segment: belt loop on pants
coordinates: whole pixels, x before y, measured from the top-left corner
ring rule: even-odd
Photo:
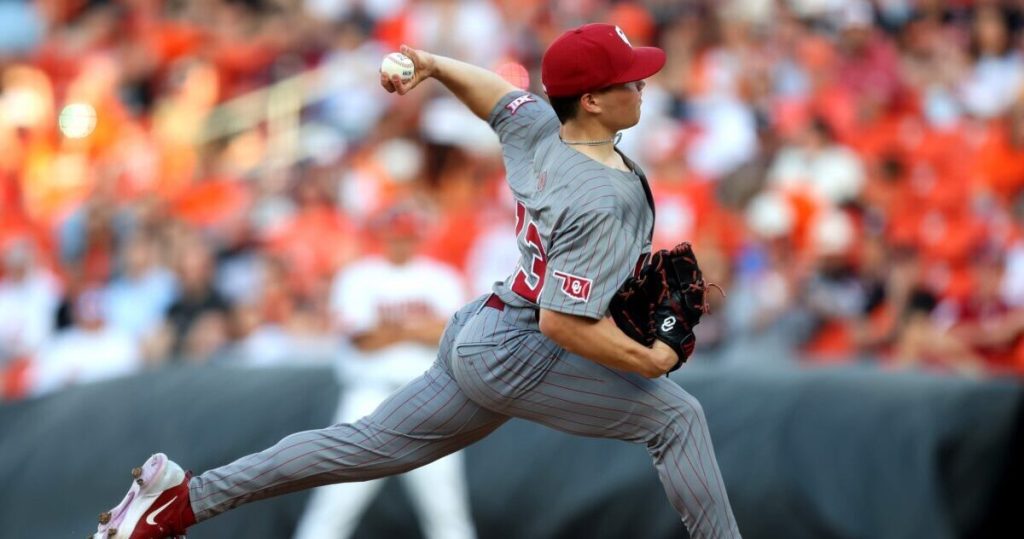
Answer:
[[[505,311],[507,304],[496,294],[492,293],[484,303],[484,307],[488,307],[502,312]],[[534,307],[522,308],[514,307],[514,309],[527,309],[532,312],[533,323],[539,323],[539,309]]]

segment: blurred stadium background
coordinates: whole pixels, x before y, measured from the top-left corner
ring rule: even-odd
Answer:
[[[698,353],[678,379],[704,401],[742,531],[749,537],[1001,537],[1020,508],[1024,350],[1024,3],[1019,0],[566,0],[0,0],[0,475],[13,481],[0,511],[3,537],[79,537],[125,485],[106,476],[161,448],[197,470],[262,447],[294,429],[327,425],[337,391],[328,372],[346,348],[330,303],[335,277],[351,263],[382,250],[374,220],[396,204],[414,204],[422,215],[420,253],[449,265],[464,278],[466,298],[485,292],[515,265],[512,200],[504,187],[500,150],[491,131],[431,81],[402,99],[378,88],[379,59],[403,43],[491,68],[539,94],[539,63],[546,44],[567,28],[596,20],[618,24],[635,45],[657,44],[668,52],[667,68],[647,83],[641,124],[625,133],[621,147],[648,171],[657,204],[656,248],[692,240],[709,279],[727,290],[698,328]],[[468,452],[474,509],[483,537],[667,537],[681,532],[646,464],[603,442],[570,442],[553,433],[516,424]],[[292,495],[213,528],[197,528],[196,537],[287,537],[305,498]],[[42,494],[37,473],[86,499],[46,529],[31,519]],[[367,522],[412,522],[397,493],[389,490]],[[113,426],[91,431],[106,416],[137,427],[148,413],[172,418],[135,436]],[[586,472],[543,464],[570,450],[596,467]],[[362,537],[417,537],[414,527],[366,526]],[[524,485],[495,475],[494,462],[512,463],[534,497],[511,494]],[[589,481],[608,481],[608,473],[623,480],[579,509]],[[532,507],[562,481],[579,486]],[[70,446],[84,456],[52,465]]]

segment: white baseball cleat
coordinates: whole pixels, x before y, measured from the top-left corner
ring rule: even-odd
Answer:
[[[188,485],[191,475],[160,452],[152,456],[140,467],[132,470],[133,483],[124,499],[112,509],[100,514],[97,532],[90,539],[155,539],[184,538],[186,528],[196,522],[190,506]]]

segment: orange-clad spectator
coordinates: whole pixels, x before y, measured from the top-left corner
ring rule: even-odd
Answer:
[[[653,249],[671,248],[684,239],[693,242],[698,240],[702,226],[711,218],[714,202],[713,183],[694,179],[660,177],[651,181],[651,188],[653,193],[657,216],[653,241]]]
[[[812,266],[818,255],[814,248],[813,235],[815,219],[827,209],[819,201],[800,193],[767,189],[752,198],[743,213],[747,228],[758,240],[782,244],[791,259],[789,269],[794,275],[805,276],[803,268]]]
[[[813,360],[831,362],[851,359],[856,350],[855,325],[865,311],[868,298],[867,289],[858,271],[856,246],[859,234],[853,219],[844,212],[834,210],[820,215],[815,219],[811,233],[811,248],[816,258],[814,272],[804,285],[803,304],[815,319],[816,329],[810,340],[805,344],[804,353]]]
[[[973,283],[973,293],[961,301],[949,301],[943,314],[952,325],[949,330],[952,337],[961,341],[983,360],[988,372],[1024,374],[1020,367],[1022,363],[1018,355],[1022,350],[1021,343],[1024,338],[1024,311],[1012,309],[1001,296],[1002,275],[1005,267],[1004,254],[994,246],[987,245],[976,250],[971,259],[971,276]]]
[[[32,245],[33,257],[40,266],[52,269],[56,268],[54,235],[51,230],[38,224],[22,213],[19,206],[10,210],[0,207],[0,252],[4,252],[23,242],[27,242]]]
[[[959,208],[949,211],[929,210],[923,214],[923,218],[919,222],[920,230],[918,241],[927,259],[953,264],[961,263],[967,260],[972,250],[984,240],[987,231],[984,223],[966,209]]]
[[[27,152],[23,178],[23,189],[25,206],[32,218],[41,225],[52,228],[74,211],[92,190],[96,180],[97,172],[91,165],[87,154],[79,148],[69,148],[63,151],[43,143],[30,148]]]
[[[167,65],[181,58],[196,54],[208,38],[208,33],[202,28],[181,20],[162,18],[160,12],[161,6],[157,3],[141,0],[130,0],[132,8],[127,15],[127,29],[147,54],[152,55],[152,61],[160,65]]]
[[[906,159],[907,152],[905,140],[909,131],[919,128],[916,115],[898,109],[886,111],[878,110],[868,119],[862,119],[851,132],[847,134],[844,140],[861,158],[869,169],[876,167],[889,160],[897,159],[902,161]]]
[[[348,169],[343,175],[339,192],[340,202],[346,213],[356,219],[364,218],[404,197],[412,195],[416,183],[421,177],[424,164],[424,150],[420,145],[408,139],[399,138],[384,141],[350,156]]]
[[[648,163],[646,173],[656,209],[653,249],[671,248],[684,239],[693,242],[697,236],[698,222],[708,211],[713,191],[708,182],[696,177],[687,167],[682,154],[688,139],[682,130],[668,128],[657,131],[643,150]]]
[[[261,19],[253,6],[245,3],[231,2],[217,2],[211,6],[209,15],[217,30],[211,35],[205,51],[217,70],[225,97],[234,97],[246,91],[255,89],[266,82],[267,71],[280,51],[272,39],[273,34],[269,30],[269,19]]]
[[[862,198],[869,209],[889,227],[893,227],[892,219],[901,215],[915,207],[916,203],[912,200],[913,192],[908,176],[907,161],[894,152],[887,152],[879,157],[877,161],[870,166]]]
[[[481,207],[465,207],[440,213],[438,222],[428,230],[422,249],[424,255],[461,270],[465,269],[467,262],[467,256],[476,238],[483,229],[481,221]]]
[[[621,28],[635,46],[647,46],[652,45],[655,34],[656,24],[650,11],[644,7],[631,1],[623,1],[615,4],[609,11],[606,18],[607,22]]]
[[[153,141],[147,128],[135,122],[130,122],[121,126],[118,138],[106,152],[93,161],[93,166],[101,172],[100,180],[110,182],[118,204],[130,203],[140,198],[157,192],[159,181],[159,152]]]
[[[0,137],[5,144],[4,168],[14,174],[22,209],[26,216],[45,227],[53,226],[62,214],[70,210],[71,203],[84,197],[90,185],[92,175],[87,156],[81,146],[67,147],[63,152],[56,126],[54,88],[46,74],[39,70],[25,65],[14,65],[4,69],[0,83],[4,91],[0,96],[0,130],[7,132]]]
[[[805,193],[828,204],[839,205],[858,199],[866,182],[866,171],[858,155],[838,142],[832,129],[823,118],[815,118],[792,143],[785,146],[778,153],[768,172],[768,181],[774,186],[790,192]]]
[[[94,109],[96,118],[95,125],[91,132],[82,140],[80,145],[91,158],[104,154],[119,140],[122,130],[132,123],[127,110],[118,93],[124,75],[122,66],[114,55],[106,53],[97,53],[86,57],[81,62],[78,73],[68,84],[62,101],[64,105],[79,103],[87,104]]]
[[[174,201],[171,207],[172,213],[190,225],[201,228],[214,228],[240,219],[250,207],[252,197],[244,181],[224,176],[215,176],[200,181],[186,188]]]
[[[971,200],[976,150],[972,142],[978,138],[972,133],[973,129],[965,127],[954,131],[942,132],[931,130],[927,132],[920,145],[912,149],[913,168],[911,172],[911,180],[916,196],[924,207],[946,212],[959,212],[967,209]]]
[[[438,145],[433,147],[435,159],[428,163],[426,178],[429,186],[433,186],[432,197],[436,203],[435,219],[425,232],[425,237],[421,246],[422,254],[460,269],[465,269],[467,254],[477,236],[482,230],[480,218],[485,205],[481,203],[487,192],[486,182],[481,181],[487,174],[487,166],[473,159],[473,154],[457,146]]]
[[[1004,270],[1003,255],[989,246],[982,246],[973,253],[971,271],[974,293],[963,299],[947,299],[941,302],[929,318],[920,318],[908,327],[900,344],[900,361],[904,363],[922,362],[963,373],[976,374],[987,372],[998,374],[1021,374],[1020,344],[1024,333],[1024,311],[1012,309],[1000,296],[1001,275]]]
[[[977,159],[977,172],[982,188],[998,195],[1004,202],[1009,203],[1024,189],[1024,101],[1021,101],[1006,114],[1001,120],[993,124],[980,148]]]
[[[46,72],[57,88],[65,88],[81,71],[82,59],[93,54],[116,48],[120,38],[121,20],[117,7],[110,3],[100,4],[90,2],[92,6],[79,12],[77,8],[67,13],[72,19],[53,26],[49,35],[32,57],[33,63]],[[48,4],[75,4],[76,2],[36,2],[37,5]]]
[[[218,143],[208,150],[200,179],[183,186],[174,197],[169,197],[171,213],[189,225],[208,231],[230,229],[245,221],[247,214],[253,203],[253,196],[250,181],[242,177],[244,157],[240,159],[239,152],[232,152],[238,146],[232,143],[246,138],[238,136],[235,141]]]
[[[277,227],[267,232],[266,245],[270,252],[287,261],[293,290],[309,292],[319,278],[330,276],[360,253],[362,244],[358,228],[341,212],[333,201],[333,194],[326,191],[326,186],[315,178],[304,178],[299,181],[295,188],[296,212]]]
[[[699,247],[703,242],[717,246],[727,252],[733,252],[742,240],[741,225],[737,222],[738,216],[729,215],[719,203],[716,196],[717,183],[703,178],[687,169],[678,151],[670,150],[657,157],[647,171],[656,209],[653,249],[671,248],[682,241],[689,241]]]
[[[405,254],[402,256],[423,256],[424,251],[429,251],[430,247],[423,244],[431,235],[431,218],[423,201],[410,198],[398,201],[387,207],[380,210],[366,220],[365,228],[368,244],[368,254],[378,255],[390,249]]]
[[[937,176],[935,182],[926,183],[921,181],[919,185],[929,185],[929,189],[917,201],[918,207],[916,211],[917,241],[935,276],[934,284],[940,292],[949,297],[960,300],[973,294],[972,272],[967,265],[978,246],[1006,239],[995,235],[1003,227],[997,223],[1000,219],[1000,209],[982,192],[972,192],[970,181],[965,177]]]
[[[16,220],[26,220],[24,214],[22,207],[22,199],[20,187],[17,176],[13,170],[4,170],[0,165],[0,218],[12,223]],[[0,227],[0,230],[6,231],[10,225]],[[4,239],[0,236],[0,242]]]
[[[170,83],[164,95],[155,102],[151,117],[153,140],[159,151],[158,179],[157,192],[163,196],[170,198],[179,194],[194,178],[199,171],[198,146],[203,139],[203,128],[207,118],[220,96],[220,78],[216,71],[209,63],[200,60],[190,59],[176,64],[170,71],[168,78]]]
[[[402,44],[411,42],[410,38],[412,34],[410,13],[408,9],[404,9],[381,19],[374,29],[373,38],[393,50],[397,50]]]

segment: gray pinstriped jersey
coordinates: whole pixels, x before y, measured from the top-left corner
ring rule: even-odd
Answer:
[[[504,282],[495,284],[494,291],[507,304],[518,306],[537,306],[555,311],[595,318],[604,317],[614,293],[650,251],[654,217],[653,202],[646,179],[639,167],[624,157],[632,172],[626,172],[607,167],[561,142],[558,135],[560,125],[551,106],[540,97],[524,92],[512,92],[502,98],[491,113],[489,121],[501,141],[508,183],[517,201],[516,234],[521,257],[518,268]]]

